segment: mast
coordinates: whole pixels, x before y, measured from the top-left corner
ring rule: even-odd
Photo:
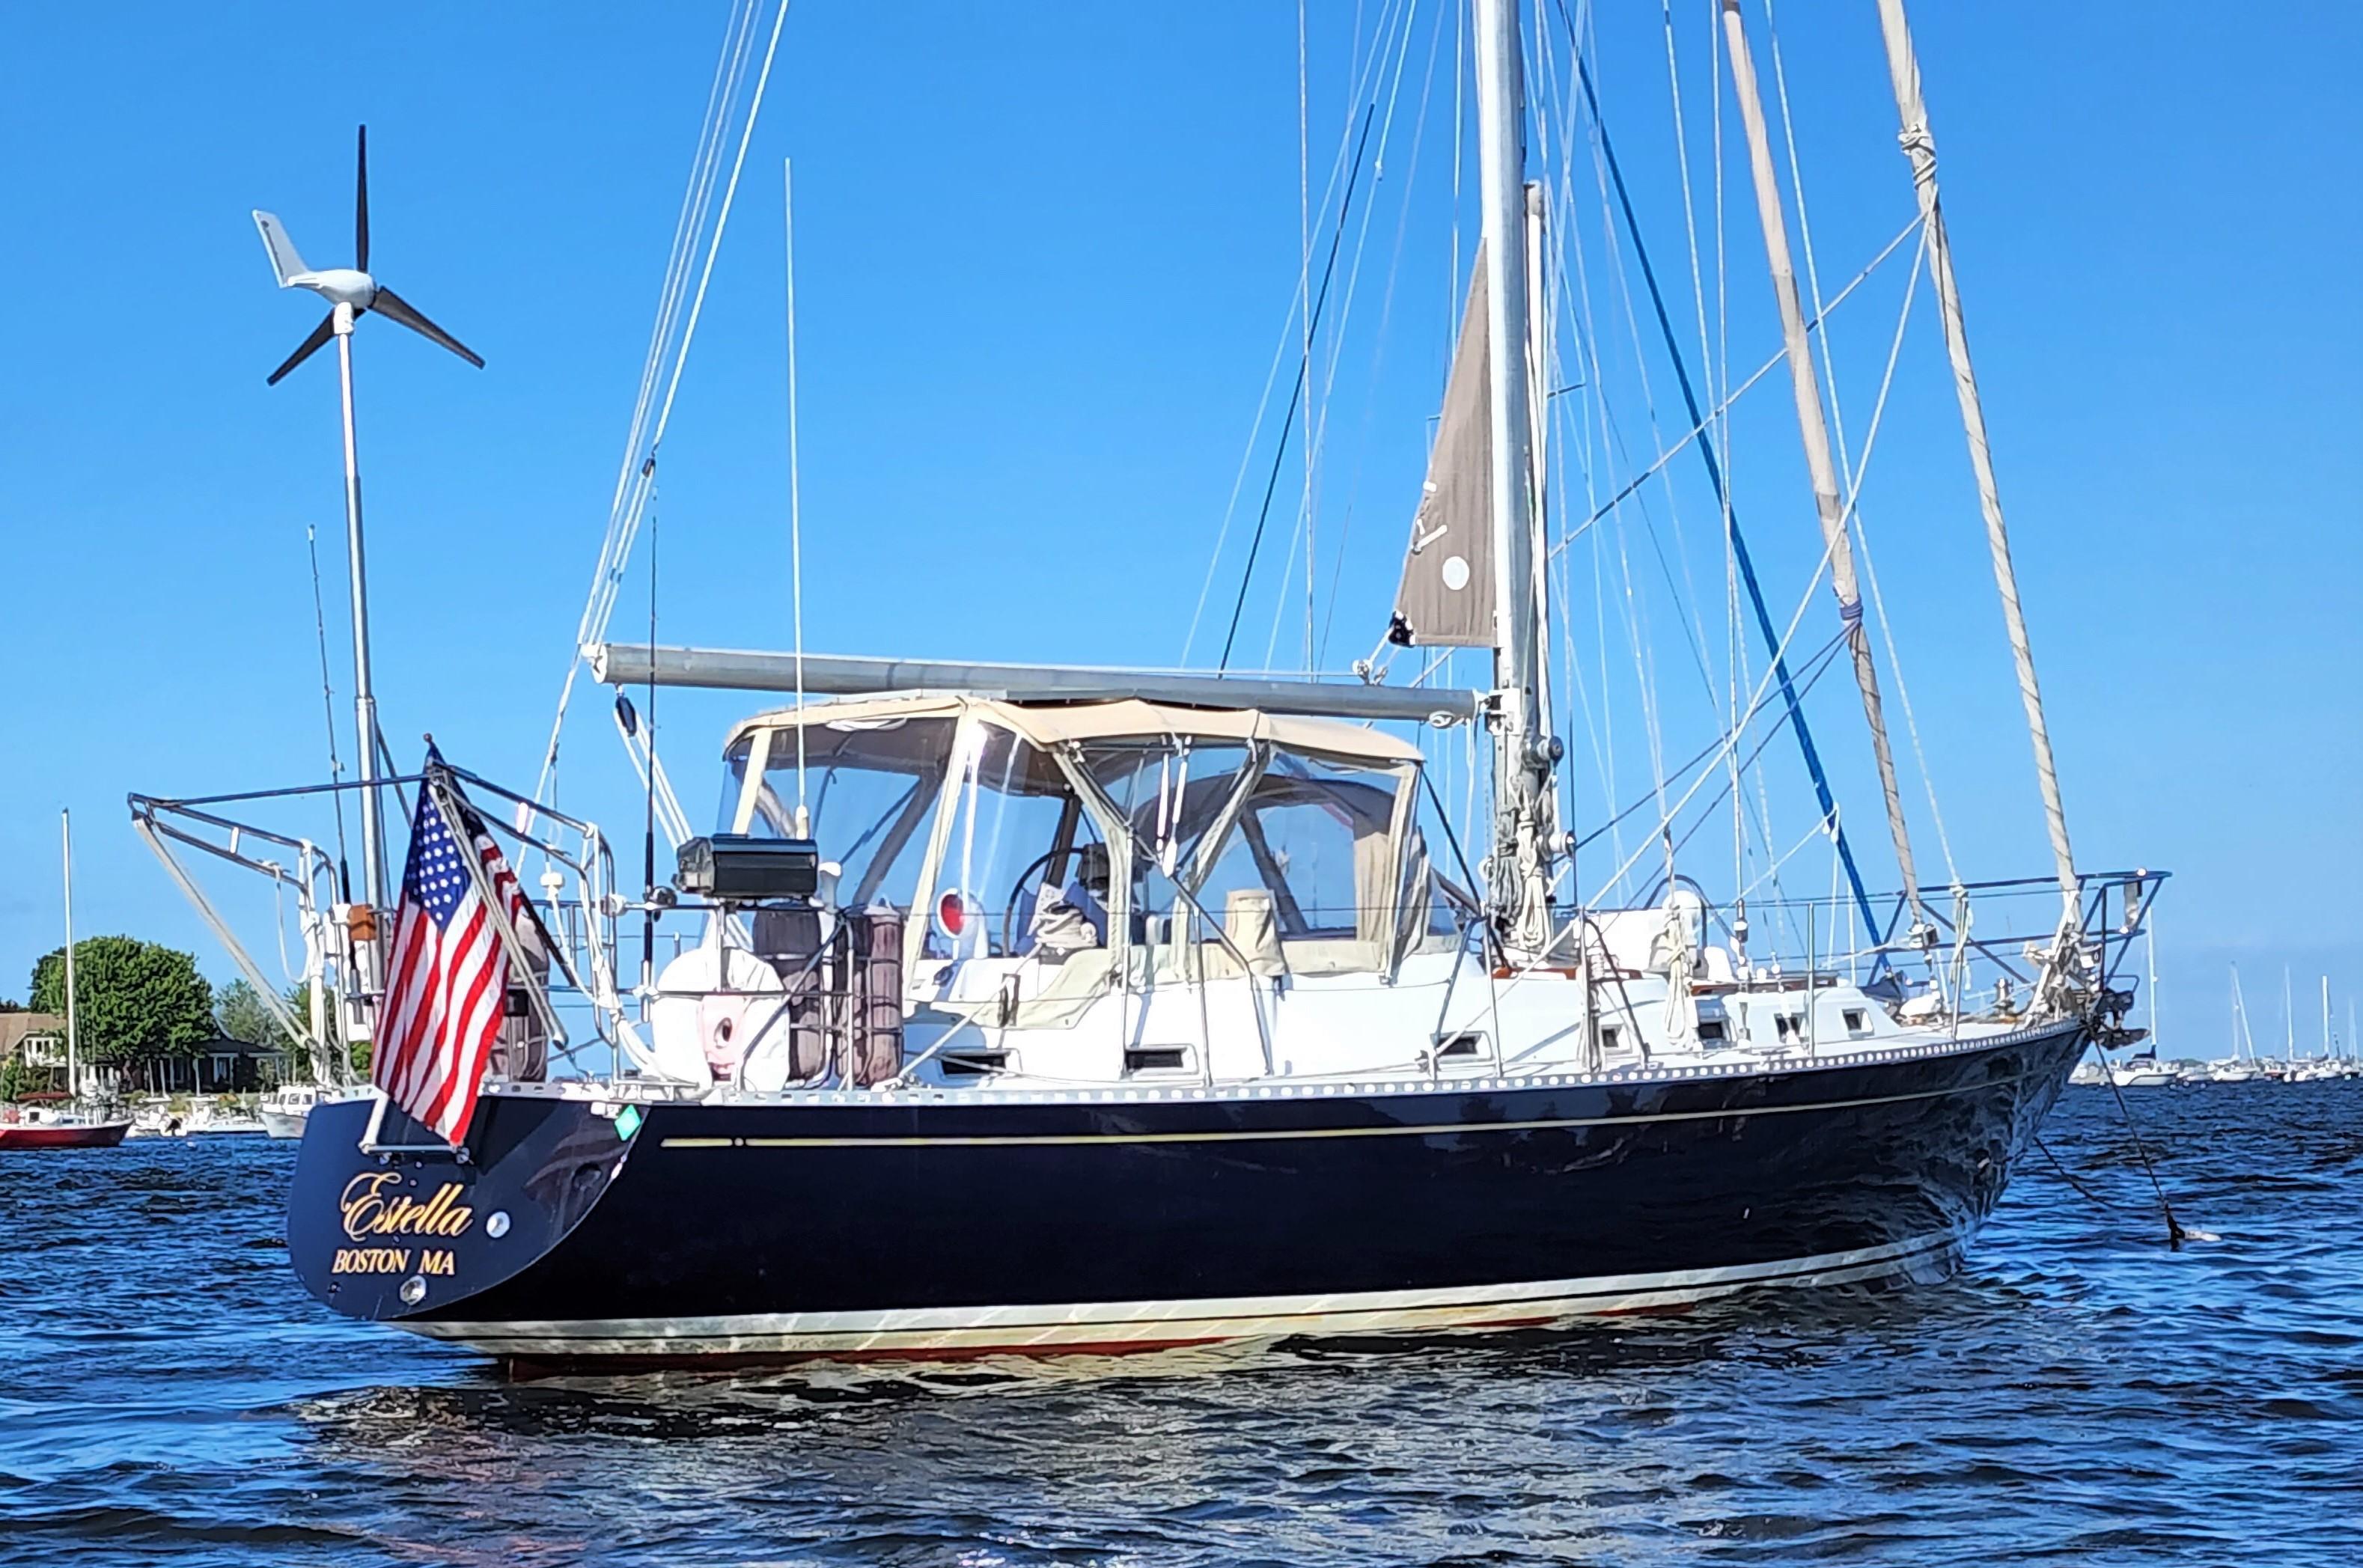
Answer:
[[[78,1007],[76,1000],[74,931],[72,910],[72,851],[70,810],[61,809],[65,936],[64,959],[64,979],[67,1025],[68,1089],[70,1103],[79,1098],[78,1044]]]
[[[1812,485],[1843,628],[1871,739],[1891,832],[1915,935],[1928,929],[1883,712],[1881,695],[1865,627],[1845,509],[1789,246],[1783,209],[1738,0],[1721,0],[1735,87],[1744,122],[1761,228],[1783,327],[1786,353]]]
[[[2230,966],[2235,1019],[2239,1032],[2234,1042],[2235,1058],[2245,1047],[2247,1061],[2253,1064],[2257,1060],[2252,1031],[2248,1023],[2237,966],[2235,962]]]
[[[2328,978],[2325,973],[2321,978],[2322,1028],[2323,1055],[2325,1060],[2331,1059],[2332,1050],[2331,1008]]]
[[[2294,1037],[2293,1008],[2291,971],[2289,965],[2284,965],[2284,976],[2285,1062],[2293,1064],[2295,1060],[2294,1051]]]
[[[1552,759],[1543,721],[1538,676],[1541,619],[1534,547],[1533,444],[1527,361],[1529,320],[1522,67],[1514,0],[1472,0],[1481,196],[1487,291],[1492,525],[1494,573],[1494,846],[1489,868],[1495,910],[1506,919],[1511,948],[1527,955],[1539,953],[1549,940],[1548,870]]]
[[[358,731],[365,891],[372,906],[382,910],[386,903],[383,816],[375,782],[379,776],[378,728],[372,681],[360,479],[358,462],[351,343],[356,314],[350,304],[338,301],[332,307],[332,327],[338,352],[352,629],[354,644],[356,723]]]
[[[1935,150],[1903,0],[1878,0],[1881,28],[1902,127],[1900,140],[1913,170],[1931,278],[1936,293],[1989,542],[1991,557],[2028,726],[2049,838],[2063,899],[2061,943],[2080,928],[2079,888],[2045,713],[2015,579],[2014,566],[1992,466],[1981,400],[1969,355],[1963,316],[1936,181]]]
[[[1548,604],[1548,453],[1550,304],[1546,272],[1547,199],[1544,186],[1537,181],[1524,183],[1525,261],[1528,286],[1525,365],[1528,394],[1530,503],[1528,533],[1532,573],[1532,603],[1537,639],[1534,680],[1537,699],[1534,728],[1537,740],[1546,741],[1551,731],[1552,696],[1549,677]],[[1550,821],[1556,822],[1556,791],[1547,792],[1545,800]]]

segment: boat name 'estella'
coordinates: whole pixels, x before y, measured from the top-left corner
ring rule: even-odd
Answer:
[[[473,1209],[459,1201],[462,1188],[459,1183],[445,1183],[424,1204],[406,1195],[387,1195],[385,1189],[403,1178],[398,1170],[358,1173],[345,1187],[339,1200],[343,1230],[354,1241],[364,1241],[375,1237],[416,1236],[452,1238],[465,1234],[472,1222]]]

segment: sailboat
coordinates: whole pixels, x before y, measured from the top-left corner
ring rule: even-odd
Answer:
[[[2230,966],[2233,1018],[2233,1051],[2231,1055],[2210,1064],[2209,1078],[2213,1084],[2254,1082],[2261,1076],[2249,1028],[2237,967],[2235,963]]]
[[[2164,873],[2080,872],[2072,862],[1960,324],[1917,70],[1898,0],[1879,7],[2045,795],[2054,876],[1927,891],[1912,874],[1817,384],[1738,11],[1725,13],[1815,506],[1905,873],[1890,912],[1841,952],[1835,909],[1800,919],[1804,953],[1777,953],[1681,875],[1637,906],[1587,906],[1572,895],[1542,651],[1549,585],[1539,563],[1538,198],[1526,186],[1525,62],[1509,0],[1472,0],[1482,231],[1393,617],[1399,644],[1490,653],[1485,687],[599,644],[582,650],[594,676],[619,688],[694,684],[776,694],[722,737],[723,812],[645,899],[617,893],[612,846],[598,828],[433,756],[418,772],[344,787],[411,791],[456,840],[545,858],[544,898],[501,931],[511,999],[493,1066],[456,1141],[382,1093],[311,1110],[289,1199],[289,1251],[302,1283],[330,1307],[526,1367],[1123,1351],[1273,1336],[1487,1329],[1672,1307],[1741,1292],[1937,1278],[1955,1267],[2086,1048],[2133,1040],[2115,973]],[[372,836],[361,902],[341,902],[312,842],[290,832],[272,871],[294,888],[359,1035],[384,1006],[386,879]],[[1424,737],[1468,734],[1491,761],[1486,821],[1465,844],[1433,781]],[[289,792],[192,800],[134,796],[135,821],[161,855]],[[1969,928],[1975,890],[2051,901],[2024,959]],[[671,798],[627,702],[617,711],[659,817]],[[703,935],[660,967],[653,932],[687,921]],[[642,928],[639,995],[627,989],[627,920]],[[462,865],[485,908],[505,907],[480,865]],[[347,501],[360,540],[349,423]]]
[[[2291,1082],[2321,1082],[2346,1076],[2344,1065],[2336,1060],[2333,1046],[2328,977],[2324,974],[2321,979],[2322,1030],[2320,1054],[2291,1064]],[[2293,1051],[2293,1017],[2288,1025]],[[2285,1006],[2288,992],[2285,973]]]
[[[131,1128],[130,1119],[93,1113],[84,1099],[80,1061],[72,900],[71,812],[61,811],[65,944],[63,950],[67,1065],[66,1088],[62,1104],[29,1108],[0,1106],[0,1150],[39,1148],[97,1148],[119,1146]]]
[[[2170,1085],[2179,1081],[2179,1071],[2170,1063],[2163,1062],[2152,1052],[2127,1057],[2110,1070],[2113,1080],[2119,1087],[2159,1087]]]

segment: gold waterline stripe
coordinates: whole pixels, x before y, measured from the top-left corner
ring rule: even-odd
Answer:
[[[2027,1072],[2010,1078],[1869,1099],[1622,1116],[1557,1118],[1520,1122],[1395,1125],[1331,1129],[1225,1130],[1128,1134],[913,1136],[872,1138],[813,1137],[798,1138],[666,1138],[659,1145],[668,1149],[898,1148],[928,1147],[1045,1146],[1300,1140],[1316,1139],[1439,1135],[1473,1132],[1495,1133],[1703,1119],[1724,1119],[1899,1104],[2019,1084],[2037,1075]]]

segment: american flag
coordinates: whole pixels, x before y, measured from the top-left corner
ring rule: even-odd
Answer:
[[[482,820],[441,773],[439,756],[429,751],[427,781],[420,790],[393,934],[372,1061],[372,1080],[398,1107],[455,1147],[465,1137],[484,1071],[505,1014],[509,958],[495,921],[507,920],[529,952],[538,949],[538,931],[516,878]],[[488,907],[463,856],[474,853],[496,906]],[[446,806],[471,840],[463,848],[446,817]]]

